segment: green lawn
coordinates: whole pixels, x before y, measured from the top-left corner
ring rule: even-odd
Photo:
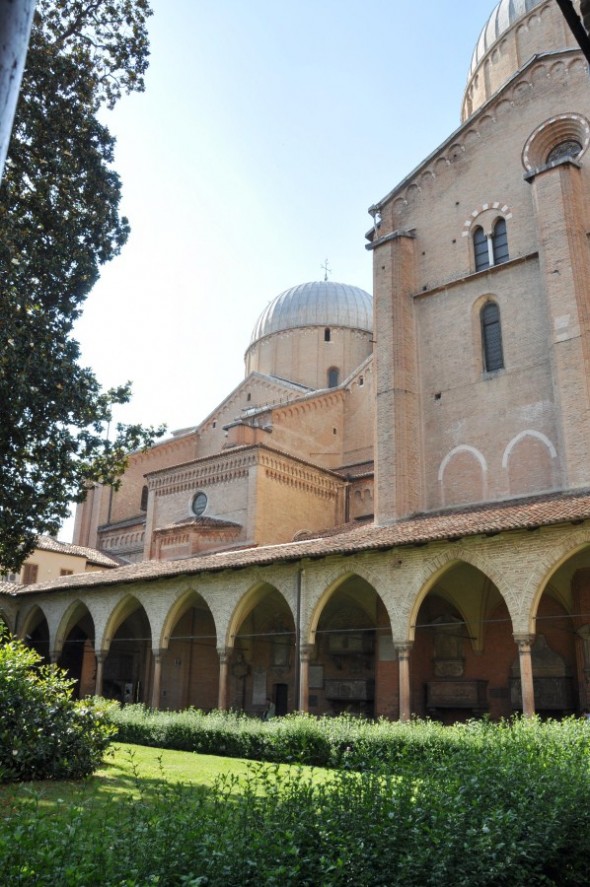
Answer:
[[[94,775],[83,781],[41,781],[0,786],[0,810],[11,809],[13,805],[35,798],[42,806],[59,808],[91,802],[108,802],[115,798],[125,796],[137,797],[142,793],[157,791],[164,783],[190,786],[211,787],[218,778],[232,778],[235,782],[235,791],[239,791],[240,783],[252,774],[253,769],[265,771],[269,773],[290,771],[289,765],[265,765],[239,759],[161,749],[115,742],[108,751],[104,764]],[[298,770],[319,773],[311,768],[298,768]]]

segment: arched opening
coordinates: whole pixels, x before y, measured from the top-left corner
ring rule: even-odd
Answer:
[[[219,658],[217,652],[217,638],[215,624],[209,608],[200,595],[192,591],[182,599],[171,615],[170,635],[166,654],[162,657],[162,669],[160,695],[160,708],[174,710],[192,707],[207,711],[216,708],[218,700],[219,670]]]
[[[496,265],[503,263],[509,260],[509,255],[506,220],[503,218],[499,218],[494,225],[492,235],[492,244],[494,263]]]
[[[386,609],[381,599],[371,584],[358,575],[351,575],[341,581],[322,606],[315,632],[315,644],[309,671],[309,711],[318,714],[336,714],[346,713],[368,717],[379,715],[397,717],[397,664],[391,636],[391,627]]]
[[[148,704],[151,700],[152,666],[152,642],[150,625],[145,610],[135,598],[127,598],[120,607],[114,621],[112,638],[104,666],[102,695],[108,698],[113,698],[125,703],[142,702]]]
[[[411,694],[411,712],[421,717],[428,716],[447,724],[487,714],[493,718],[507,717],[512,713],[511,698],[511,669],[517,650],[513,635],[512,622],[506,605],[497,587],[485,574],[471,564],[460,561],[453,564],[440,576],[421,602],[413,628],[415,638],[410,658]]]
[[[96,658],[94,652],[94,643],[95,639],[94,624],[87,607],[79,601],[69,612],[63,633],[64,637],[61,654],[58,664],[67,671],[69,676],[76,681],[74,688],[74,694],[78,699],[95,693],[96,665]]]
[[[47,620],[43,612],[38,606],[34,606],[28,615],[22,629],[22,636],[26,644],[37,652],[42,658],[45,663],[50,663],[50,648],[49,629]]]
[[[482,227],[479,226],[475,228],[473,235],[473,242],[475,269],[477,272],[489,268],[490,263],[489,258],[488,241],[486,236]]]
[[[559,717],[590,710],[590,547],[584,547],[563,563],[549,579],[538,598],[534,611],[534,641],[531,653],[535,706],[535,710],[541,717]]]
[[[333,388],[337,387],[339,383],[339,369],[336,367],[330,367],[328,370],[328,387]]]
[[[243,604],[242,616],[234,638],[233,651],[229,667],[228,686],[229,707],[251,713],[262,715],[270,698],[277,715],[283,715],[297,708],[295,680],[297,668],[295,641],[295,626],[292,613],[283,595],[274,586],[263,584],[252,591]]]

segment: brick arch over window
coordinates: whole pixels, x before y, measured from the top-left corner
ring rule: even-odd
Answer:
[[[503,263],[509,261],[508,230],[508,222],[512,217],[509,207],[497,201],[491,204],[486,203],[473,211],[470,218],[464,222],[463,237],[470,237],[472,245],[472,260],[474,270],[478,272]]]
[[[558,469],[557,452],[551,440],[541,433],[534,430],[526,430],[513,437],[503,453],[502,466],[508,473],[509,488],[510,494],[515,496],[532,494],[550,490],[555,488],[558,482]]]
[[[467,504],[484,501],[487,495],[487,463],[480,451],[470,445],[459,445],[447,454],[440,465],[438,475],[441,505],[448,506]]]

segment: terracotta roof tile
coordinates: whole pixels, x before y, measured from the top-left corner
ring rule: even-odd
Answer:
[[[38,549],[71,555],[83,557],[89,562],[96,565],[113,568],[119,566],[119,561],[95,549],[64,542],[58,540],[52,537],[43,535],[38,537],[36,546]]]
[[[19,595],[68,588],[86,588],[141,581],[152,581],[176,576],[297,560],[301,558],[318,558],[333,555],[385,549],[445,540],[456,540],[466,536],[491,535],[512,530],[529,529],[569,522],[578,523],[590,518],[590,489],[574,493],[559,494],[418,515],[386,526],[362,525],[328,537],[318,537],[297,542],[204,554],[196,557],[166,562],[148,561],[120,567],[106,572],[83,573],[61,578],[49,583],[29,585],[19,590]]]

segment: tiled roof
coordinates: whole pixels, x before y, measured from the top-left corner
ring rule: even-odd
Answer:
[[[75,556],[83,557],[90,563],[96,565],[113,568],[119,566],[119,561],[95,549],[87,547],[74,545],[73,544],[60,541],[52,537],[43,535],[38,537],[36,546],[38,549]]]
[[[558,494],[419,515],[386,526],[362,525],[332,536],[267,546],[205,554],[196,557],[166,562],[147,561],[100,573],[82,573],[60,578],[51,582],[25,586],[18,594],[24,594],[69,588],[86,588],[141,581],[152,581],[183,575],[209,572],[312,558],[415,545],[479,535],[494,535],[501,532],[536,528],[569,522],[579,523],[590,518],[590,489],[574,493]]]

